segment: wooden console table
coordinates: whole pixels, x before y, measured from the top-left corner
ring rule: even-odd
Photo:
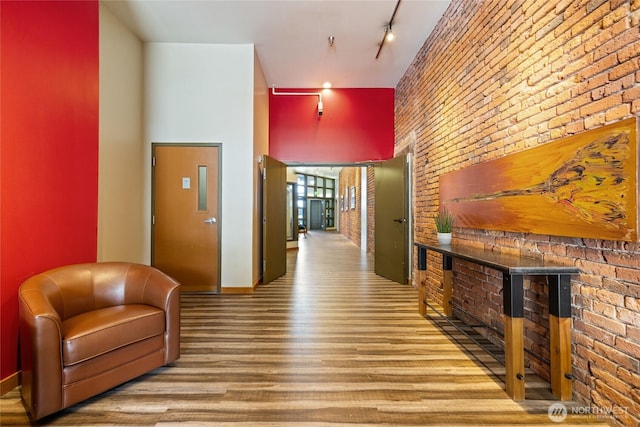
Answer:
[[[524,351],[523,328],[524,306],[523,276],[547,276],[549,288],[550,367],[552,393],[561,400],[570,400],[572,395],[571,352],[571,333],[570,329],[571,309],[571,294],[570,275],[579,273],[579,268],[545,261],[538,259],[494,252],[488,250],[460,245],[441,245],[435,242],[416,243],[418,250],[418,270],[427,270],[427,250],[440,253],[443,257],[443,309],[446,316],[452,316],[453,276],[452,272],[453,258],[462,259],[503,272],[503,297],[505,360],[505,386],[507,394],[514,400],[523,400],[525,396],[524,369]],[[421,315],[426,314],[425,297],[421,292],[419,306]]]

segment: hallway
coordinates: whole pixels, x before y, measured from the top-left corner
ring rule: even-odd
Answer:
[[[329,425],[448,426],[492,425],[563,425],[606,424],[602,418],[569,414],[562,424],[551,423],[549,415],[548,383],[528,379],[529,400],[518,403],[509,399],[503,389],[503,367],[463,336],[453,332],[455,340],[430,321],[418,315],[416,291],[409,286],[394,283],[373,274],[373,259],[336,232],[309,232],[306,238],[300,238],[300,249],[288,251],[288,274],[272,283],[261,286],[251,295],[213,295],[183,294],[182,318],[182,356],[175,364],[157,370],[48,419],[50,425],[70,426],[107,425],[147,426],[196,425],[322,426]],[[17,389],[1,398],[2,425],[28,425]]]

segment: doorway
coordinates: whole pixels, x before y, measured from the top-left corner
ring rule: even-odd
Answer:
[[[151,265],[173,277],[182,284],[182,290],[189,292],[220,292],[220,286],[220,191],[220,154],[221,148],[219,144],[152,144],[152,242]]]
[[[309,230],[324,230],[325,219],[324,216],[324,201],[317,199],[310,199],[309,216]]]
[[[368,248],[374,248],[377,274],[402,284],[409,283],[412,271],[411,260],[412,253],[410,196],[411,188],[410,154],[405,154],[390,160],[372,163],[366,166],[359,164],[304,166],[290,166],[289,178],[297,182],[298,204],[298,220],[310,230],[336,230],[351,240],[364,251]],[[348,176],[343,182],[342,172],[348,168],[361,169],[355,180]],[[359,228],[353,234],[346,230],[353,226]],[[325,199],[319,199],[318,195],[321,188]],[[317,183],[322,178],[322,187]],[[324,215],[324,228],[321,220]],[[368,199],[370,190],[372,199]]]

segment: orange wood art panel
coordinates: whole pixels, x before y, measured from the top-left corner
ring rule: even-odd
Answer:
[[[636,119],[632,118],[494,160],[445,174],[440,176],[440,204],[456,215],[456,226],[585,238],[632,241],[638,241],[638,160]]]

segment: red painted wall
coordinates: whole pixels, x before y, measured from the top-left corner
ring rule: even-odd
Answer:
[[[270,94],[270,140],[269,155],[284,162],[344,164],[370,160],[385,160],[393,157],[394,145],[394,89],[379,88],[312,90],[276,89],[276,92],[322,92],[323,115],[319,117],[317,108],[318,96],[291,96]]]
[[[97,1],[4,1],[0,3],[1,34],[0,99],[0,228],[1,378],[5,379],[19,370],[18,353],[18,319],[17,290],[22,281],[35,273],[64,264],[96,260],[97,233],[99,51],[99,10]]]

